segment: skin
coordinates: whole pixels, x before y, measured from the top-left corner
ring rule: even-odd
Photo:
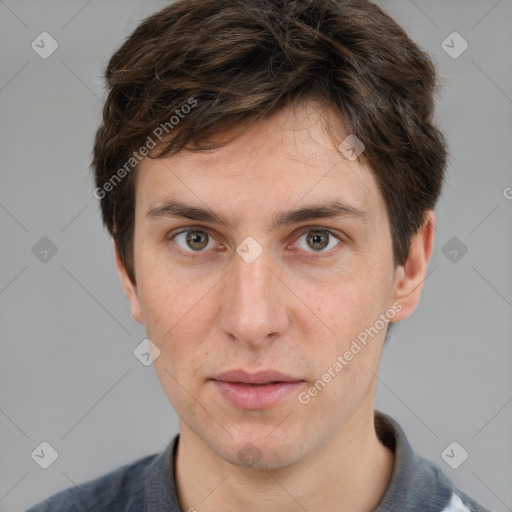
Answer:
[[[180,439],[175,466],[178,495],[183,510],[214,511],[371,511],[377,506],[390,481],[395,455],[378,441],[372,424],[378,368],[386,331],[385,327],[307,404],[300,403],[296,393],[307,391],[350,346],[360,332],[374,325],[379,316],[398,304],[400,309],[391,321],[401,321],[416,309],[432,250],[435,219],[432,211],[427,212],[424,224],[412,241],[409,258],[404,265],[394,268],[389,222],[385,204],[370,170],[358,159],[352,162],[341,155],[326,130],[326,120],[340,143],[348,133],[335,113],[310,101],[297,110],[285,109],[271,119],[253,123],[241,137],[220,149],[195,153],[184,151],[164,159],[145,158],[140,164],[136,191],[134,250],[136,285],[131,282],[117,252],[116,264],[135,319],[146,326],[148,336],[161,352],[153,363],[163,389],[179,417]],[[262,369],[275,369],[306,381],[297,391],[266,410],[238,409],[225,400],[210,379],[220,372],[240,368],[252,373]],[[271,221],[278,212],[324,202],[336,198],[367,214],[367,220],[352,216],[309,220],[268,230]],[[147,218],[146,212],[171,198],[212,209],[237,225],[231,230],[218,223],[166,217]],[[262,254],[249,264],[237,254],[236,247],[249,235],[262,247]],[[179,228],[203,229],[202,243],[189,245],[185,235],[174,237]],[[248,442],[258,448],[259,460],[245,463],[236,456]],[[331,230],[326,247],[308,241],[308,235],[320,228]],[[221,140],[234,134],[233,129],[217,136]]]

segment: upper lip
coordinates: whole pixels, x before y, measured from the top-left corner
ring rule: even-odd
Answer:
[[[233,382],[255,384],[262,384],[274,382],[298,382],[304,380],[287,375],[275,370],[264,370],[253,373],[249,373],[243,370],[231,370],[220,373],[213,378],[213,380],[229,382]]]

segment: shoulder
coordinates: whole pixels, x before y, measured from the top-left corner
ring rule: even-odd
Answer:
[[[64,489],[30,508],[26,512],[76,512],[93,511],[97,512],[108,511],[114,512],[128,510],[135,512],[142,509],[144,499],[145,481],[152,462],[157,458],[159,454],[152,454],[139,459],[133,462],[119,467],[101,476],[81,484]]]

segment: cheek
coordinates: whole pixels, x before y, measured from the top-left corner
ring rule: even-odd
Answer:
[[[154,339],[162,349],[174,344],[178,348],[186,344],[182,342],[187,338],[187,346],[191,345],[196,337],[193,333],[200,327],[196,320],[201,313],[202,304],[198,304],[199,300],[195,300],[192,294],[173,283],[172,287],[161,281],[151,286],[151,283],[146,283],[145,289],[141,291],[140,295],[146,326],[150,339]]]
[[[385,302],[385,295],[379,283],[369,279],[363,284],[360,280],[346,281],[342,286],[334,287],[327,298],[323,295],[318,297],[318,312],[328,329],[324,328],[325,337],[314,349],[306,348],[314,359],[315,375],[316,380],[306,392],[311,398],[311,406],[324,415],[328,411],[337,410],[336,417],[342,418],[351,413],[357,405],[371,393],[378,368],[385,332],[388,324],[380,321],[380,315],[386,311]]]
[[[380,314],[385,310],[390,290],[379,281],[379,276],[366,271],[329,289],[329,293],[320,294],[318,301],[320,305],[317,309],[326,318],[325,322],[337,336],[339,342],[345,343],[378,319]]]
[[[316,368],[321,375],[329,371],[337,376],[332,380],[340,385],[330,385],[332,393],[336,394],[366,386],[374,377],[368,369],[377,370],[385,334],[389,321],[382,320],[382,316],[390,307],[388,302],[392,292],[391,281],[381,265],[375,265],[373,269],[367,268],[345,280],[338,285],[329,287],[329,293],[317,293],[314,297],[309,294],[310,300],[316,300],[315,312],[319,315],[315,319],[310,315],[305,318],[303,328],[309,323],[309,330],[314,324],[321,329],[321,338],[315,350]],[[330,378],[327,374],[323,380]]]
[[[170,370],[173,375],[182,375],[195,369],[198,361],[204,360],[206,348],[205,344],[215,316],[211,304],[208,288],[199,284],[192,284],[178,275],[167,270],[163,273],[154,265],[147,274],[141,278],[141,287],[139,291],[139,296],[143,312],[148,336],[160,349],[160,356],[156,362]]]
[[[139,244],[136,256],[139,298],[144,315],[146,327],[160,334],[163,329],[172,327],[186,312],[187,298],[188,292],[185,288],[186,284],[178,272],[170,265],[169,261],[165,261],[165,255],[163,251],[154,247],[155,244],[145,243]]]

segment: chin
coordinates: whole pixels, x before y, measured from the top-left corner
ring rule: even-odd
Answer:
[[[282,468],[291,465],[304,456],[307,450],[304,441],[304,436],[299,434],[293,435],[288,431],[285,438],[271,435],[268,428],[259,430],[254,428],[244,433],[238,431],[236,435],[225,440],[227,444],[218,445],[214,442],[212,447],[219,457],[236,466],[252,469],[269,470]]]

